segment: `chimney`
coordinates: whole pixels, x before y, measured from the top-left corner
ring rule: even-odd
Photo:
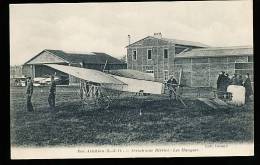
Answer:
[[[132,44],[131,43],[131,37],[132,36],[128,35],[128,45]]]
[[[154,37],[161,39],[162,37],[162,33],[160,32],[158,33],[154,33]]]

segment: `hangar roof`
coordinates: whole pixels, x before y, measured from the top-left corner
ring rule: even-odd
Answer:
[[[250,46],[241,46],[237,47],[233,46],[235,47],[219,47],[201,48],[196,48],[189,51],[183,52],[180,53],[175,56],[177,58],[189,58],[206,57],[211,57],[228,56],[238,56],[249,55],[253,55],[253,48]]]
[[[61,62],[66,63],[79,63],[83,62],[87,64],[105,64],[107,59],[109,64],[123,64],[125,63],[105,53],[99,52],[82,53],[76,52],[70,52],[59,50],[54,50],[46,49],[44,50],[25,63],[26,64],[33,64],[42,63],[40,64],[47,63],[55,63],[53,59],[55,58],[59,59],[57,63],[61,63]],[[53,56],[51,60],[43,60],[39,60],[39,55],[40,56],[44,54],[46,56]],[[38,60],[35,59],[37,59],[38,57]]]

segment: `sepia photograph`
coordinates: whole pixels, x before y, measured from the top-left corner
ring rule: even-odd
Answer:
[[[242,1],[203,1],[137,2],[69,3],[29,3],[9,5],[10,39],[10,139],[11,159],[51,159],[74,158],[131,158],[164,157],[254,156],[254,81],[253,16],[253,0]]]

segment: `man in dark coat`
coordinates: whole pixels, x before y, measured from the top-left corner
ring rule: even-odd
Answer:
[[[243,86],[243,80],[242,75],[239,75],[238,78],[238,85]]]
[[[175,100],[176,98],[176,94],[175,96],[176,91],[176,87],[178,86],[177,80],[173,77],[175,76],[171,76],[169,80],[167,82],[167,86],[169,90],[169,97],[171,100],[173,95],[174,97]]]
[[[245,102],[248,102],[250,100],[250,96],[253,94],[253,90],[252,89],[250,77],[249,78],[249,73],[247,73],[246,78],[243,84],[243,85],[245,88]]]
[[[26,86],[26,97],[27,107],[27,111],[32,112],[33,110],[33,106],[31,100],[31,99],[33,92],[33,83],[31,79],[31,77],[28,77],[27,83]]]
[[[219,76],[217,80],[217,89],[222,89],[224,84],[225,78],[225,73],[223,70],[219,75]]]
[[[229,86],[231,81],[229,77],[229,75],[227,72],[225,75],[225,80],[224,78],[225,82],[224,80],[224,87],[226,93],[227,90],[228,85]]]
[[[223,70],[219,75],[218,79],[217,80],[217,85],[218,97],[221,98],[222,98],[223,94],[224,96],[225,86],[225,73]]]
[[[220,84],[222,77],[222,73],[219,73],[219,75],[217,81],[217,90],[219,90]]]
[[[55,100],[56,88],[56,84],[54,80],[54,76],[51,76],[51,81],[49,94],[48,101],[50,107],[53,111],[55,108]]]
[[[239,84],[238,79],[238,75],[235,73],[232,78],[231,81],[231,85],[238,85]]]

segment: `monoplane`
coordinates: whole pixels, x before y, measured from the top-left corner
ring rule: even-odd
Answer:
[[[43,64],[47,66],[68,74],[77,78],[80,79],[79,92],[80,97],[82,101],[83,105],[88,104],[90,99],[94,100],[100,107],[104,109],[108,109],[111,103],[115,99],[119,98],[120,95],[125,92],[131,93],[135,93],[137,95],[151,95],[149,94],[158,95],[165,95],[165,84],[161,82],[154,81],[153,77],[149,75],[139,71],[126,69],[112,70],[107,71],[107,72],[71,66],[55,64]],[[183,101],[181,97],[178,93],[174,91],[177,100],[179,100],[186,108],[186,104]],[[181,73],[179,79],[177,86],[179,87],[181,79]]]

